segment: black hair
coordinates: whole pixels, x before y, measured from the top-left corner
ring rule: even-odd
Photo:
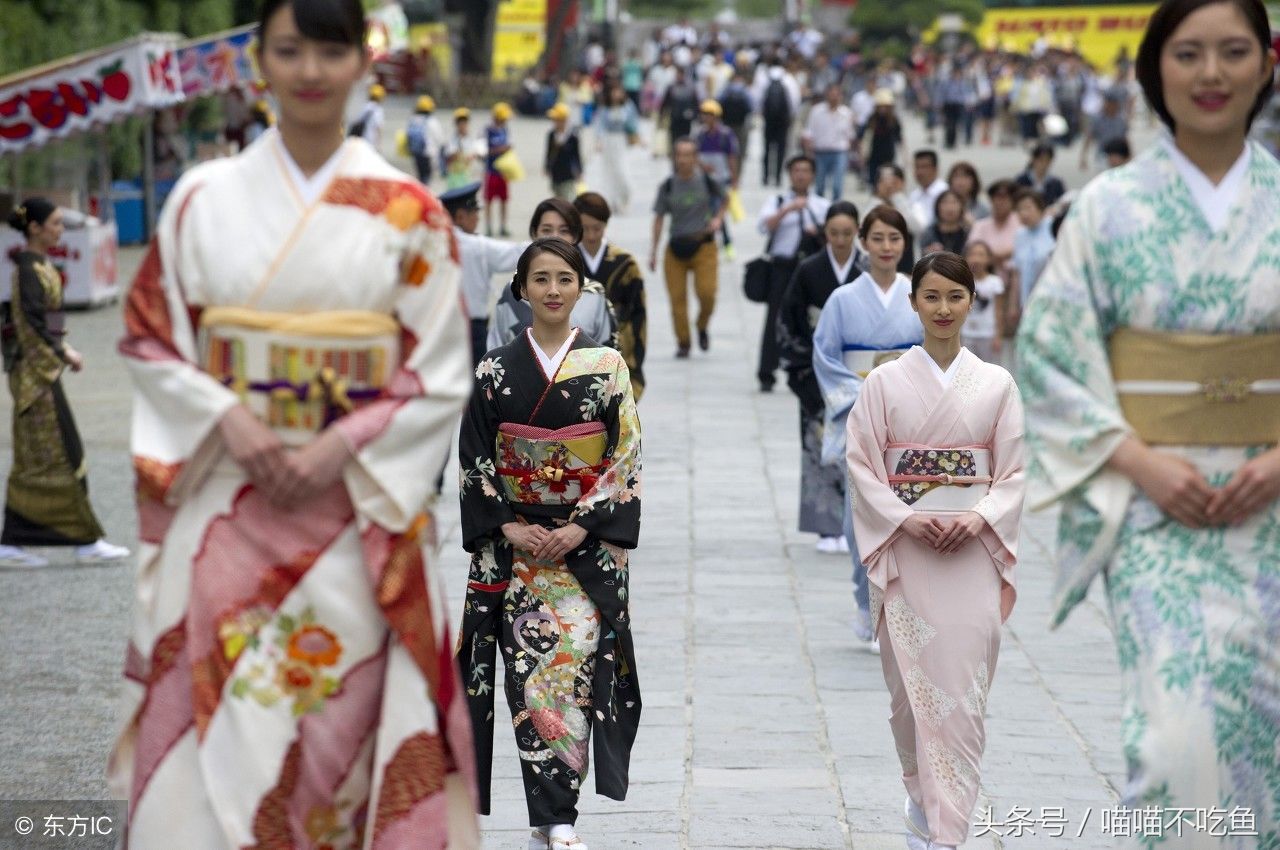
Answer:
[[[1041,142],[1034,145],[1031,151],[1030,158],[1032,161],[1039,157],[1047,155],[1052,160],[1055,155],[1055,150],[1052,144]]]
[[[957,173],[964,173],[969,176],[973,184],[973,198],[977,200],[982,190],[982,182],[976,168],[970,163],[966,161],[958,161],[952,165],[948,172],[947,179],[948,185]]]
[[[1059,232],[1070,210],[1071,204],[1068,202],[1054,218],[1051,225],[1051,234],[1056,241]]]
[[[939,161],[938,155],[936,151],[932,149],[919,149],[913,153],[913,161],[924,158],[930,160],[932,164],[935,168],[938,167]]]
[[[972,272],[964,258],[956,254],[945,251],[938,251],[924,255],[913,267],[911,279],[911,296],[915,296],[924,277],[931,272],[935,273],[952,282],[961,285],[969,292],[971,299],[976,295],[976,287]]]
[[[570,230],[575,247],[582,240],[583,232],[581,217],[578,211],[573,204],[560,198],[553,197],[546,199],[538,204],[530,220],[529,233],[531,239],[537,239],[536,231],[544,214],[550,211],[558,213],[565,221]]]
[[[964,214],[967,208],[965,199],[957,192],[949,188],[939,194],[935,200],[933,208],[935,221],[940,220],[940,207],[943,200],[948,197],[953,197],[960,203],[961,209],[961,221],[963,222]]]
[[[334,42],[363,49],[366,35],[365,13],[360,0],[265,0],[259,19],[258,30],[259,42],[264,39],[267,24],[278,11],[286,6],[291,7],[298,31],[305,37],[317,41]]]
[[[573,206],[580,215],[590,216],[607,224],[611,216],[611,210],[606,199],[598,193],[589,191],[579,194],[573,201]]]
[[[855,223],[855,227],[858,225],[860,216],[856,205],[851,202],[846,200],[840,200],[832,203],[828,209],[824,220],[824,224],[831,221],[836,216],[843,215],[851,217]]]
[[[1013,180],[1007,179],[1001,179],[992,183],[988,188],[987,193],[989,198],[993,199],[998,195],[1004,194],[1012,198],[1015,196],[1019,187]]]
[[[1198,10],[1215,3],[1226,3],[1233,6],[1241,13],[1261,48],[1261,61],[1265,62],[1267,53],[1271,50],[1271,31],[1267,12],[1260,0],[1164,0],[1150,17],[1146,31],[1138,51],[1134,67],[1136,77],[1151,108],[1171,131],[1175,130],[1175,122],[1165,103],[1160,68],[1160,60],[1164,45],[1185,19]],[[1248,117],[1247,126],[1251,125],[1271,96],[1273,88],[1272,76],[1268,75],[1256,97],[1254,105]]]
[[[899,180],[905,181],[905,173],[901,166],[894,163],[885,163],[878,168],[880,172],[887,170],[891,171]],[[877,180],[879,176],[877,173]]]
[[[1132,157],[1131,147],[1127,139],[1121,136],[1110,139],[1101,147],[1102,153],[1106,156],[1119,156],[1123,157],[1127,160]]]
[[[529,269],[534,258],[544,253],[551,253],[568,263],[578,277],[579,291],[583,286],[587,277],[587,270],[581,253],[576,246],[556,237],[547,237],[533,240],[518,259],[516,270],[511,283],[511,290],[517,299],[523,299],[523,289],[529,273]]]
[[[810,167],[816,171],[816,161],[809,155],[803,153],[799,153],[790,157],[785,164],[785,169],[789,172],[792,166],[801,163],[808,163]]]
[[[33,224],[43,225],[56,210],[57,206],[47,199],[42,197],[31,197],[11,211],[7,221],[10,226],[27,236],[29,226]]]
[[[1031,200],[1039,209],[1042,213],[1048,205],[1043,194],[1037,190],[1027,187],[1022,187],[1014,196],[1014,203],[1015,207],[1025,200]]]
[[[910,237],[909,228],[903,215],[895,208],[886,204],[882,204],[871,209],[861,223],[859,230],[859,237],[865,242],[873,225],[877,222],[881,222],[899,231],[906,242]]]

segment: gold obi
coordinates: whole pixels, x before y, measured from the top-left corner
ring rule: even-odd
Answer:
[[[1280,440],[1280,333],[1249,335],[1220,335],[1156,332],[1121,329],[1112,335],[1109,345],[1111,367],[1124,417],[1145,443],[1156,445],[1204,445],[1237,446],[1273,444]]]
[[[853,345],[844,347],[842,358],[846,368],[860,378],[865,379],[874,368],[897,359],[910,350],[910,345],[904,347],[889,349],[871,348]]]
[[[335,419],[380,397],[400,359],[400,328],[389,315],[365,311],[323,311],[311,313],[275,313],[237,307],[208,307],[200,316],[199,345],[204,369],[239,394],[244,403],[291,445],[302,445]]]
[[[508,500],[517,503],[545,505],[576,505],[580,498],[591,490],[607,467],[603,460],[607,439],[604,425],[599,422],[586,422],[554,430],[515,423],[501,423],[496,442],[498,462],[496,472]]]

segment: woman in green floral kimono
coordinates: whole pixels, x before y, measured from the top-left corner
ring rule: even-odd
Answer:
[[[3,358],[13,399],[13,465],[9,473],[0,546],[0,567],[35,568],[49,565],[47,558],[27,550],[27,546],[76,546],[75,559],[81,563],[113,561],[129,556],[129,550],[106,542],[88,499],[85,460],[82,444],[60,381],[65,367],[79,372],[83,365],[82,355],[64,341],[61,275],[49,260],[48,251],[60,242],[63,231],[62,211],[45,198],[30,198],[11,213],[8,223],[27,238],[27,248],[13,255],[15,265],[10,300],[0,307],[3,317]]]
[[[1123,678],[1123,738],[1128,770],[1125,805],[1163,808],[1163,827],[1137,840],[1137,847],[1280,848],[1280,558],[1280,193],[1280,165],[1245,134],[1270,94],[1273,63],[1267,17],[1259,0],[1166,0],[1153,15],[1136,64],[1147,99],[1172,133],[1128,165],[1102,174],[1081,192],[1060,232],[1057,248],[1028,305],[1018,342],[1032,473],[1049,487],[1041,505],[1061,499],[1055,624],[1085,597],[1093,575],[1104,572]]]
[[[597,792],[620,801],[627,795],[629,755],[641,709],[628,608],[628,550],[637,545],[640,520],[640,431],[628,369],[621,354],[572,327],[571,314],[587,275],[584,260],[575,245],[557,238],[536,239],[519,259],[511,293],[532,308],[533,325],[482,358],[459,440],[463,544],[472,555],[459,650],[477,748],[481,814],[489,814],[495,691],[504,685],[518,746],[531,827],[530,850],[588,850],[574,831],[580,786],[587,772],[589,744],[594,754]]]

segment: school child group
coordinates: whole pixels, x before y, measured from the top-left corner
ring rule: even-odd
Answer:
[[[478,847],[477,810],[487,813],[498,678],[504,683],[528,803],[531,850],[585,850],[575,808],[593,756],[597,792],[622,801],[642,706],[629,608],[629,555],[640,539],[641,439],[634,314],[631,352],[619,352],[618,321],[589,334],[577,316],[584,299],[626,300],[586,284],[619,256],[602,238],[610,207],[602,198],[548,199],[535,214],[507,293],[512,311],[496,343],[463,314],[467,240],[478,220],[473,187],[441,201],[384,161],[364,139],[333,134],[350,90],[366,72],[363,10],[357,1],[269,0],[262,11],[260,59],[281,119],[240,155],[196,167],[176,187],[127,301],[122,351],[135,381],[133,435],[140,533],[136,605],[127,649],[125,726],[109,761],[113,792],[130,801],[127,847],[193,847]],[[1015,591],[1019,525],[1028,470],[1063,504],[1055,617],[1060,622],[1103,572],[1121,654],[1129,806],[1248,806],[1258,832],[1212,845],[1256,849],[1280,844],[1280,767],[1274,751],[1280,670],[1273,612],[1280,609],[1280,346],[1280,166],[1243,136],[1270,89],[1272,63],[1265,10],[1254,0],[1167,0],[1153,15],[1136,67],[1148,99],[1171,133],[1127,167],[1108,172],[1081,191],[1022,320],[1018,379],[963,347],[961,332],[980,294],[969,262],[940,250],[897,272],[909,228],[891,204],[866,213],[838,201],[824,215],[825,246],[797,266],[797,317],[821,301],[811,328],[812,372],[796,376],[823,417],[822,454],[842,459],[868,634],[878,641],[905,798],[904,841],[912,850],[946,850],[964,845],[980,785],[987,701]],[[11,387],[24,398],[22,433],[58,445],[55,512],[6,510],[6,532],[31,531],[111,557],[85,497],[82,456],[58,378],[83,361],[64,339],[44,258],[60,226],[53,206],[30,198],[10,220],[29,240],[20,269]],[[460,635],[455,645],[434,560],[435,521],[427,505],[460,415],[461,541],[472,557]],[[1142,846],[1206,848],[1191,830]],[[486,155],[500,157],[509,143],[497,118]],[[868,272],[855,273],[855,233],[868,254]],[[501,202],[503,187],[486,179],[485,196]]]

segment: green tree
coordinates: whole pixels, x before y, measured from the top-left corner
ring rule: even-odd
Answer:
[[[850,16],[850,24],[861,32],[864,45],[871,51],[890,56],[903,56],[923,31],[929,28],[939,16],[947,14],[959,15],[967,24],[974,25],[980,22],[985,12],[985,3],[981,0],[898,0],[894,3],[883,0],[861,0]]]

